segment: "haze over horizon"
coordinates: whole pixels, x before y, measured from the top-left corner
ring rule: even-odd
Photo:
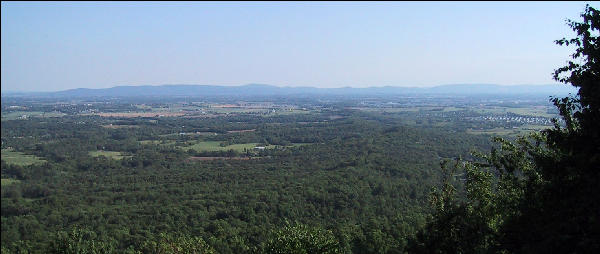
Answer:
[[[78,88],[105,88],[127,85],[195,84],[214,85],[268,84],[277,86],[346,87],[376,87],[387,86],[428,87],[447,84],[555,84],[551,77],[553,70],[564,65],[573,49],[555,45],[554,40],[574,35],[564,19],[576,19],[586,2],[506,3],[424,2],[370,3],[364,2],[340,3],[296,2],[206,3],[132,3],[42,3],[2,2],[2,40],[1,73],[2,91],[57,91]]]
[[[349,86],[329,87],[307,86],[285,86],[269,84],[258,84],[254,83],[225,85],[213,84],[134,84],[136,85],[128,84],[118,85],[107,87],[80,87],[46,91],[40,90],[32,91],[10,90],[2,88],[2,93],[44,93],[61,92],[82,89],[106,89],[128,87],[153,87],[176,86],[201,86],[224,87],[243,87],[255,85],[266,86],[281,88],[310,88],[325,89],[348,88],[362,88],[364,89],[375,88],[438,88],[448,86],[453,86],[457,85],[462,86],[472,86],[476,87],[481,85],[485,86],[489,85],[493,86],[508,87],[531,86],[536,87],[545,87],[550,86],[563,87],[567,87],[567,85],[554,82],[556,83],[540,84],[513,84],[509,85],[501,84],[477,84],[473,83],[467,84],[443,84],[427,86],[395,86],[391,85],[383,86],[373,86],[355,87]]]

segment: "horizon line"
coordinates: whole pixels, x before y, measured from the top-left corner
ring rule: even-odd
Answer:
[[[45,93],[60,92],[79,89],[99,90],[104,89],[110,89],[120,87],[149,87],[172,86],[201,86],[234,87],[238,87],[254,85],[261,85],[282,88],[305,88],[328,89],[341,89],[345,88],[358,89],[381,88],[413,88],[422,89],[456,85],[485,85],[504,86],[508,87],[513,86],[537,86],[560,85],[566,85],[568,84],[558,83],[530,84],[507,84],[485,83],[451,83],[427,86],[403,86],[391,85],[369,86],[364,87],[348,86],[328,87],[306,86],[294,86],[286,85],[288,86],[257,83],[248,83],[240,85],[230,85],[200,84],[151,84],[129,85],[118,85],[110,87],[100,88],[92,88],[84,87],[72,88],[61,90],[48,90],[44,91],[36,90],[0,90],[1,93]]]

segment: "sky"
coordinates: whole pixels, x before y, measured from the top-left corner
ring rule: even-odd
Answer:
[[[554,40],[575,35],[565,23],[566,19],[579,20],[586,3],[598,9],[598,2],[219,2],[1,2],[1,91],[54,91],[78,88],[105,88],[123,85],[152,85],[175,84],[226,85],[265,84],[284,86],[344,87],[397,86],[421,87],[448,84],[470,84],[479,83],[509,85],[524,84],[553,84],[552,71],[564,65],[573,49],[556,45]]]

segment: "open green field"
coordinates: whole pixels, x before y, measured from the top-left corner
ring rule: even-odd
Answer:
[[[14,179],[2,178],[1,181],[1,186],[7,186],[21,182],[19,181],[21,180]]]
[[[501,114],[512,113],[525,116],[546,117],[555,117],[558,115],[550,112],[551,107],[545,106],[517,107],[519,108],[492,106],[486,106],[484,107],[478,107],[468,108],[473,111],[484,114]],[[400,113],[405,112],[424,112],[428,111],[441,112],[449,112],[466,110],[466,108],[449,106],[451,107],[427,106],[417,106],[413,107],[399,107],[387,108],[365,107],[356,107],[353,109],[370,112]]]
[[[245,150],[243,149],[251,150],[259,144],[257,143],[235,144],[227,146],[220,146],[221,141],[203,141],[205,142],[200,142],[190,146],[181,147],[187,149],[193,149],[197,151],[224,151],[233,150],[238,152],[242,152]]]
[[[279,115],[284,115],[301,114],[308,114],[312,112],[313,111],[298,109],[293,109],[289,110],[280,110],[273,112],[272,113],[272,114]]]
[[[508,113],[512,113],[521,115],[525,116],[548,117],[557,117],[557,115],[555,114],[548,113],[549,107],[541,106],[534,107],[523,107],[519,108],[499,107],[488,107],[474,108],[473,111],[480,113],[504,114]]]
[[[539,131],[545,129],[550,128],[550,126],[536,125],[525,125],[514,129],[496,128],[484,130],[477,130],[469,129],[468,128],[467,133],[474,134],[483,134],[503,136],[511,136],[524,135],[530,132],[535,131]]]
[[[188,133],[182,133],[184,134],[179,133],[175,133],[158,135],[158,136],[163,137],[168,137],[183,136],[181,135],[188,136],[214,136],[218,135],[218,133],[212,132],[192,132]],[[140,142],[151,143],[153,142],[147,142],[152,140],[145,140]]]
[[[307,110],[295,109],[284,109],[264,107],[219,107],[222,105],[215,105],[211,106],[207,105],[192,105],[170,104],[166,106],[158,107],[154,107],[147,105],[137,104],[136,107],[144,111],[160,113],[171,112],[188,112],[194,114],[194,112],[203,112],[206,114],[222,114],[245,113],[258,113],[280,115],[300,114],[311,113]]]
[[[548,113],[548,107],[530,107],[526,108],[508,108],[507,111],[517,114],[522,115],[530,116],[551,117],[556,117],[559,115],[555,114]]]
[[[95,157],[103,156],[109,158],[116,159],[114,160],[119,160],[127,156],[123,156],[121,152],[111,151],[90,151],[89,154],[90,156]]]
[[[176,142],[173,140],[141,140],[140,143],[146,145],[150,144],[163,145],[174,145]],[[170,133],[169,135],[171,135]]]
[[[495,128],[494,128],[493,129],[477,130],[469,129],[468,128],[467,133],[472,134],[486,134],[490,135],[507,136],[518,135],[520,132],[516,129]]]
[[[207,108],[206,107],[205,112],[210,113],[218,113],[222,114],[227,113],[267,113],[271,111],[270,109],[262,108],[219,108],[213,107],[211,108]]]
[[[33,155],[29,155],[19,152],[17,152],[11,149],[2,149],[1,152],[1,157],[6,163],[11,164],[17,165],[24,166],[35,164],[40,164],[45,162],[45,160],[41,159],[40,158]]]
[[[368,112],[383,112],[390,113],[409,112],[417,112],[419,111],[419,107],[404,108],[405,107],[399,108],[384,108],[364,107],[356,107],[355,109]]]
[[[224,151],[233,150],[239,152],[244,152],[244,149],[249,150],[253,150],[260,143],[255,143],[235,144],[224,147],[220,146],[221,141],[205,141],[189,146],[185,146],[181,148],[188,149],[193,149],[197,151]],[[294,147],[311,144],[312,143],[295,143],[289,146],[270,145],[265,147],[265,149],[273,149],[287,147]]]
[[[133,105],[137,108],[145,112],[171,112],[190,111],[194,111],[198,109],[200,107],[196,106],[186,106],[179,104],[175,103],[177,104],[170,104],[163,106],[154,106],[143,104],[139,104]]]
[[[138,141],[142,144],[148,144],[163,145],[168,146],[173,145],[177,148],[186,150],[191,149],[201,152],[223,151],[227,151],[232,150],[239,152],[244,152],[244,149],[249,150],[253,150],[260,143],[254,143],[234,144],[227,146],[222,146],[219,144],[223,141],[188,141],[184,143],[178,143],[173,140],[144,140]],[[313,144],[311,143],[293,143],[292,145],[288,146],[270,145],[265,147],[265,149],[274,149],[288,147],[295,147]]]
[[[203,111],[209,113],[237,113],[260,112],[266,112],[270,109],[262,108],[248,108],[240,107],[230,108],[214,107],[210,107],[195,105],[168,104],[167,106],[158,107],[154,107],[146,105],[136,105],[137,108],[144,110],[148,110],[151,112],[176,112],[189,111],[193,112],[198,111]]]
[[[1,115],[1,119],[4,120],[11,120],[22,119],[32,117],[61,117],[65,115],[67,115],[66,114],[54,111],[55,112],[46,112],[30,111],[32,112],[26,111],[14,111],[16,112],[4,113],[4,111]]]
[[[178,144],[173,140],[143,140],[138,142],[142,144],[170,145],[177,145],[177,147],[186,150],[191,149],[202,152],[209,151],[223,151],[234,150],[242,153],[246,149],[251,150],[259,144],[257,143],[235,144],[227,146],[222,146],[219,144],[223,141],[203,141],[199,142],[195,141],[189,141],[184,144],[188,145],[182,145],[183,143]]]
[[[362,111],[373,112],[398,113],[405,112],[418,112],[429,111],[446,112],[459,111],[464,110],[464,108],[456,107],[443,107],[421,106],[416,106],[414,107],[407,107],[385,108],[364,107],[360,107],[354,108]]]

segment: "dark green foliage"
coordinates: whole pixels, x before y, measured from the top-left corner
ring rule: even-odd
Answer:
[[[576,98],[553,99],[566,124],[564,128],[557,124],[554,128],[543,132],[549,152],[534,155],[534,161],[544,183],[538,188],[526,193],[526,200],[520,210],[522,214],[513,221],[507,223],[507,228],[517,232],[513,234],[506,234],[504,241],[510,244],[508,249],[515,251],[527,251],[531,250],[542,251],[577,252],[600,251],[600,220],[598,216],[600,212],[600,190],[598,183],[600,183],[600,47],[599,43],[600,21],[600,11],[586,5],[582,22],[569,21],[569,25],[577,34],[576,38],[556,41],[561,45],[573,45],[577,47],[566,67],[558,69],[555,73],[555,79],[579,88]],[[517,230],[527,223],[528,230]]]
[[[48,253],[59,254],[96,254],[111,253],[115,252],[115,240],[100,239],[93,231],[75,228],[69,232],[62,231],[57,233],[56,239],[52,241],[47,251]]]
[[[448,166],[448,161],[442,162],[443,176],[442,186],[439,191],[434,188],[430,201],[435,210],[432,217],[424,229],[417,233],[416,240],[410,247],[410,252],[415,253],[482,253],[495,244],[493,236],[496,232],[496,227],[494,219],[498,219],[492,207],[492,175],[488,172],[476,169],[471,165],[460,160],[456,160],[452,166]],[[464,187],[467,198],[467,202],[457,202],[458,196],[455,186],[463,184],[455,180],[465,180]],[[461,168],[464,173],[458,174]]]
[[[398,118],[350,111],[340,111],[334,113],[344,117],[333,121],[317,113],[300,117],[307,123],[292,122],[295,117],[231,117],[203,119],[160,118],[158,123],[130,119],[127,123],[138,127],[113,129],[101,127],[111,120],[86,116],[6,121],[1,125],[5,145],[28,154],[35,154],[49,162],[40,165],[18,166],[2,163],[2,177],[20,180],[2,188],[2,243],[9,251],[17,251],[18,245],[35,253],[45,253],[50,242],[61,243],[51,237],[54,233],[75,226],[88,229],[104,239],[116,239],[111,244],[116,252],[141,250],[149,240],[161,245],[155,238],[165,231],[174,241],[184,236],[200,237],[218,253],[249,253],[269,240],[269,232],[283,229],[286,219],[331,230],[341,249],[361,253],[397,253],[403,251],[407,240],[424,221],[426,199],[430,184],[437,178],[439,167],[436,162],[440,157],[467,156],[471,147],[485,148],[488,142],[486,138],[434,128],[419,129],[403,126]],[[255,157],[247,160],[193,160],[189,157],[207,155],[180,149],[187,142],[212,141],[220,136],[222,142],[276,142],[284,143],[309,142],[298,146],[244,152],[242,156]],[[257,129],[252,132],[202,135],[169,135],[174,127],[194,128],[184,132],[193,133],[223,124],[232,130]],[[89,152],[99,150],[120,152],[124,158],[90,157]],[[83,246],[87,246],[100,238],[84,238]],[[138,142],[149,139],[158,141],[153,143]],[[212,154],[229,158],[236,155]],[[116,139],[116,132],[127,139]]]
[[[272,236],[268,239],[262,252],[268,254],[301,254],[318,253],[329,254],[344,253],[341,245],[334,235],[332,231],[316,227],[312,227],[302,224],[297,224],[295,225],[288,225],[272,233]]]
[[[161,233],[156,240],[149,240],[143,243],[140,253],[157,254],[210,254],[215,253],[214,249],[207,244],[202,238],[198,237],[181,236],[177,237],[163,233]]]
[[[583,22],[568,21],[578,36],[574,39],[556,41],[561,45],[574,44],[577,48],[567,66],[557,70],[554,76],[556,80],[579,87],[578,95],[573,98],[552,99],[564,121],[564,127],[555,120],[555,127],[512,142],[501,139],[495,139],[499,147],[487,155],[479,155],[479,160],[467,162],[458,161],[450,174],[445,174],[442,191],[432,193],[435,212],[425,228],[419,233],[411,246],[413,252],[431,253],[593,253],[600,251],[600,187],[600,47],[597,42],[600,29],[600,13],[588,5],[582,15]],[[452,185],[457,169],[464,173],[464,179]],[[455,195],[455,186],[464,192],[461,196]]]

